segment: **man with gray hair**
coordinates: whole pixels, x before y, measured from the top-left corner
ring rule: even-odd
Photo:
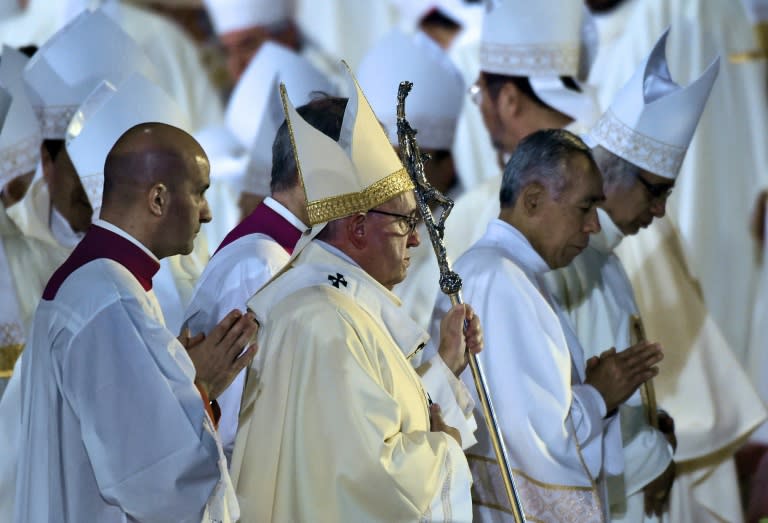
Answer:
[[[592,153],[602,173],[606,198],[598,210],[602,230],[591,239],[589,247],[568,267],[550,275],[550,287],[567,309],[576,332],[585,349],[585,361],[605,346],[624,347],[642,335],[638,309],[631,283],[615,250],[625,237],[633,235],[665,215],[667,201],[718,72],[718,59],[687,87],[678,86],[670,77],[665,54],[667,30],[585,139],[593,145]],[[659,521],[668,506],[676,469],[671,457],[677,444],[672,419],[662,411],[657,414],[653,394],[636,394],[620,407],[625,467],[620,475],[607,477],[612,521]],[[673,521],[690,520],[691,513],[680,509],[696,481],[688,451],[677,458],[689,462],[677,482],[678,509],[670,514]],[[662,370],[677,388],[686,389],[686,378],[678,371],[679,363],[672,363]],[[679,401],[665,394],[665,403],[673,414],[682,414]],[[689,350],[690,343],[675,343],[678,362]],[[742,398],[754,397],[754,393],[734,383]],[[690,423],[682,423],[685,436],[691,437]],[[703,394],[696,399],[703,405],[712,402]],[[674,320],[682,325],[689,323],[678,313]],[[709,426],[713,438],[723,434],[720,430]],[[688,310],[696,310],[696,303],[692,300],[685,303]],[[701,370],[697,368],[694,380],[701,381]],[[727,367],[729,362],[721,358],[718,364]],[[731,420],[741,417],[730,412]],[[666,381],[659,384],[664,389],[668,388]],[[671,117],[676,125],[666,124]]]
[[[464,290],[466,301],[477,304],[478,314],[486,321],[485,339],[488,350],[479,355],[499,420],[499,427],[506,445],[525,514],[532,520],[574,522],[604,521],[603,477],[606,472],[622,470],[615,411],[640,385],[658,372],[654,366],[663,357],[657,344],[639,343],[622,352],[607,350],[584,365],[583,350],[563,313],[547,291],[542,278],[546,272],[568,265],[588,244],[589,235],[601,231],[595,206],[604,200],[600,174],[588,147],[576,136],[566,130],[542,130],[522,139],[505,168],[500,194],[500,216],[489,225],[485,235],[456,262],[456,271],[465,277]],[[503,489],[499,469],[486,431],[478,432],[478,445],[467,452],[474,479],[473,498],[475,520],[494,521],[511,512]],[[450,307],[446,298],[438,303],[440,313]],[[466,371],[461,378],[471,379]]]

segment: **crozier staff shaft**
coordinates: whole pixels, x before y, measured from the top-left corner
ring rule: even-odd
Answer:
[[[401,159],[413,182],[415,198],[437,259],[440,271],[440,290],[449,296],[452,304],[462,304],[461,291],[462,281],[459,275],[451,269],[443,240],[446,221],[453,207],[453,201],[435,188],[427,181],[424,170],[424,162],[428,161],[428,155],[422,153],[415,137],[417,131],[411,127],[405,116],[405,100],[413,85],[410,81],[400,82],[397,98],[397,128]],[[498,426],[497,419],[482,368],[475,354],[469,353],[468,358],[470,367],[496,458],[499,465],[506,492],[515,523],[525,523],[525,516],[514,481],[506,448]],[[430,207],[431,202],[440,207],[440,215],[437,222]]]

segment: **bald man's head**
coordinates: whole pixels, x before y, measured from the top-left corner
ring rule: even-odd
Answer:
[[[209,184],[209,165],[207,157],[201,146],[185,131],[163,123],[144,123],[132,127],[119,138],[107,156],[104,169],[105,176],[102,217],[125,229],[143,242],[159,257],[191,252],[194,238],[202,223],[210,221],[211,217],[204,194]]]

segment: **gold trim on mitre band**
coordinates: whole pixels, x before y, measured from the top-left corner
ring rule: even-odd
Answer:
[[[349,193],[331,197],[320,200],[308,202],[307,207],[308,216],[310,226],[346,217],[358,212],[363,212],[378,206],[404,192],[415,189],[413,183],[406,170],[403,168],[382,179],[360,192]]]

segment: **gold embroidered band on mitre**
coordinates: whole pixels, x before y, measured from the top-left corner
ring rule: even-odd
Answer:
[[[593,523],[603,523],[603,514],[595,487],[558,485],[539,481],[518,470],[513,470],[514,480],[527,521],[532,522]],[[482,506],[505,513],[512,514],[500,470],[495,459],[473,454],[466,454],[473,477],[472,500],[474,505]]]
[[[378,206],[404,192],[415,189],[413,183],[406,170],[402,168],[369,186],[361,192],[348,193],[308,202],[307,207],[308,216],[310,225],[315,225],[352,215],[357,212],[363,212]]]

